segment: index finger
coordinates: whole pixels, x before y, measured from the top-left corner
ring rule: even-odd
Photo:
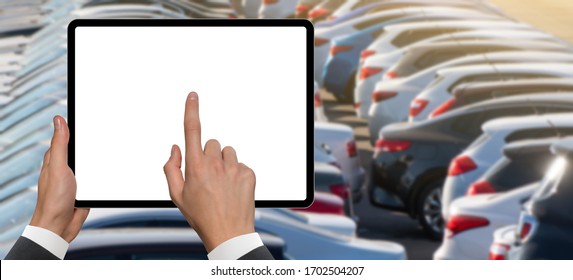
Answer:
[[[198,160],[203,157],[203,152],[201,142],[201,126],[199,116],[198,94],[194,92],[190,92],[188,96],[186,102],[184,121],[185,137],[186,149],[186,160]]]

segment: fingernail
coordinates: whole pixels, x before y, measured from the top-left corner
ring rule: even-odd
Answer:
[[[193,91],[194,92],[190,92],[188,96],[188,97],[190,100],[194,100],[198,99],[198,97],[197,93]]]
[[[61,129],[61,120],[57,115],[54,119],[54,125],[57,130]]]

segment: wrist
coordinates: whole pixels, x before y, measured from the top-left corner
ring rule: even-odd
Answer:
[[[48,219],[34,215],[31,220],[29,225],[45,229],[50,231],[54,233],[63,238],[64,228],[59,226],[55,223],[53,222],[57,219]]]
[[[255,233],[254,229],[250,230],[241,231],[230,233],[209,234],[206,236],[201,236],[201,238],[208,253],[212,251],[220,245],[225,242],[239,236],[252,233]]]

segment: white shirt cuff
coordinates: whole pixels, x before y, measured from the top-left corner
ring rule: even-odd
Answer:
[[[64,258],[69,246],[69,245],[63,238],[47,229],[42,228],[34,226],[28,225],[22,234],[23,237],[25,237],[39,245],[60,259]]]
[[[251,234],[246,234],[235,237],[224,242],[211,251],[208,255],[208,260],[236,260],[253,250],[264,245],[258,233],[249,233]]]

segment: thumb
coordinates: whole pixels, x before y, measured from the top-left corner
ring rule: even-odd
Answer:
[[[63,234],[63,238],[69,243],[77,236],[89,214],[90,210],[89,208],[75,208],[73,212],[73,215],[71,220],[69,224],[65,230]]]
[[[178,204],[177,203],[182,194],[184,183],[184,181],[181,169],[182,157],[180,149],[177,145],[173,145],[171,151],[171,156],[167,162],[164,166],[164,170],[166,177],[169,189],[170,196],[174,203]]]

